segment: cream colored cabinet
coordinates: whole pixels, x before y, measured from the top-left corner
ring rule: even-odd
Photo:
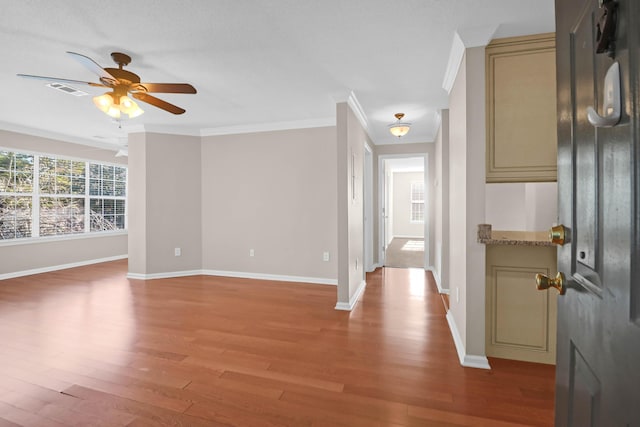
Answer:
[[[556,247],[546,246],[486,245],[486,336],[485,348],[487,356],[550,364],[555,364],[556,352],[557,292],[553,290],[545,291],[537,291],[535,277],[538,272],[551,277],[557,272]]]
[[[486,47],[487,137],[486,182],[529,182],[556,181],[556,167],[557,159],[555,47],[555,35],[550,33],[540,35],[499,39],[494,40]]]

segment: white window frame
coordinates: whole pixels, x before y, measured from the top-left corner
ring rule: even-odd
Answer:
[[[56,155],[50,153],[34,152],[13,147],[0,147],[0,151],[4,151],[33,156],[33,184],[31,193],[0,192],[0,196],[16,196],[31,197],[32,202],[31,211],[31,237],[25,237],[0,240],[0,246],[30,243],[46,240],[62,240],[93,237],[108,234],[126,234],[128,230],[128,166],[122,164]],[[83,198],[85,215],[84,222],[84,232],[68,233],[45,236],[40,236],[40,201],[41,197],[64,197]],[[49,194],[40,192],[40,157],[46,157],[64,160],[68,160],[85,163],[85,194]],[[90,164],[96,164],[126,168],[125,196],[90,195]],[[90,199],[115,200],[124,201],[124,229],[91,231],[90,218]]]
[[[410,211],[410,219],[409,217],[411,223],[422,224],[424,223],[425,211],[425,187],[424,182],[420,181],[412,181],[410,187],[410,204],[411,202]],[[422,187],[422,199],[414,199],[414,188],[418,185]],[[414,210],[416,205],[422,205],[422,219],[418,220],[414,219],[416,211]]]

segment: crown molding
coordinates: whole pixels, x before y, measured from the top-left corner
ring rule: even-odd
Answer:
[[[355,93],[352,91],[347,94],[333,94],[332,97],[333,100],[336,104],[341,103],[347,103],[358,120],[373,145],[377,145],[372,137],[372,131],[369,125],[367,117],[359,102]]]
[[[443,81],[442,87],[450,94],[464,56],[465,50],[473,47],[486,46],[490,41],[498,29],[498,25],[492,25],[488,26],[484,26],[460,29],[455,32]]]
[[[123,129],[127,134],[136,133],[154,133],[174,135],[185,136],[193,136],[200,137],[200,130],[191,128],[181,128],[173,126],[160,125],[150,124],[137,124],[134,125],[123,127]]]
[[[247,124],[221,127],[201,129],[199,135],[203,137],[208,136],[214,136],[251,133],[288,130],[314,128],[336,126],[335,117],[328,117],[324,118],[312,119],[304,120],[267,123]]]
[[[366,115],[359,102],[353,90],[349,95],[347,101],[348,105],[349,105],[356,116],[361,125],[371,140],[371,134],[370,129]]]
[[[35,128],[4,122],[0,122],[0,130],[26,135],[49,139],[57,141],[93,147],[108,150],[117,150],[118,146],[113,143],[98,140],[82,138],[66,134],[62,134]]]
[[[464,55],[465,47],[458,33],[456,31],[454,35],[443,82],[442,87],[450,94],[456,77]]]

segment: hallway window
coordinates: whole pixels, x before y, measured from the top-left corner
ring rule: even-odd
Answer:
[[[424,222],[424,183],[416,181],[411,183],[411,222]]]

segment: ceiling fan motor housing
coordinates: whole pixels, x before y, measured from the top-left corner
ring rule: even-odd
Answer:
[[[128,65],[131,61],[131,57],[130,56],[123,53],[118,52],[114,52],[110,54],[115,63],[119,65],[121,69],[124,66]]]
[[[138,75],[132,72],[125,70],[121,69],[109,68],[104,68],[107,72],[117,79],[117,82],[103,81],[107,78],[100,78],[101,81],[109,86],[113,86],[119,84],[125,85],[127,86],[140,83],[140,79]]]

